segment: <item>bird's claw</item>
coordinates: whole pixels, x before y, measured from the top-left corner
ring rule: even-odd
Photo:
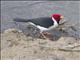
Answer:
[[[41,38],[46,39],[53,40],[53,37],[51,33],[47,32],[42,32],[41,34]]]

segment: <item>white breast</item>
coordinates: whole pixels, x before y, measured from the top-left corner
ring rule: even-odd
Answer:
[[[59,26],[58,25],[58,24],[56,20],[52,17],[53,22],[54,20],[54,25],[50,27],[49,26],[49,30],[53,29]]]
[[[39,28],[41,32],[46,31],[49,29],[38,25],[37,24],[37,28]]]

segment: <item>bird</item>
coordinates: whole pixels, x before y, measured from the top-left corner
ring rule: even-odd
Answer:
[[[53,29],[59,26],[60,19],[61,20],[63,20],[64,16],[60,14],[56,13],[54,14],[52,14],[51,17],[43,17],[31,19],[25,19],[19,18],[15,18],[14,21],[19,22],[29,22],[30,24],[36,26],[39,30],[40,28],[40,32],[42,35],[42,36],[46,37],[43,35],[50,35],[50,33],[46,32],[43,31],[48,31]]]

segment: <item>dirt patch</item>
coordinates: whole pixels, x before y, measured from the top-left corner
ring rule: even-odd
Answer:
[[[52,41],[48,39],[32,38],[34,37],[25,36],[22,31],[20,31],[16,29],[7,29],[9,30],[5,30],[1,35],[1,60],[79,60],[80,58],[80,40],[75,40],[75,38],[71,37],[63,37],[63,36],[56,41]]]

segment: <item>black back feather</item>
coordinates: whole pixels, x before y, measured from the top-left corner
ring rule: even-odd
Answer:
[[[40,18],[28,19],[15,18],[14,21],[19,22],[31,22],[37,25],[42,26],[46,28],[48,28],[54,24],[53,20],[49,17],[40,17]]]

